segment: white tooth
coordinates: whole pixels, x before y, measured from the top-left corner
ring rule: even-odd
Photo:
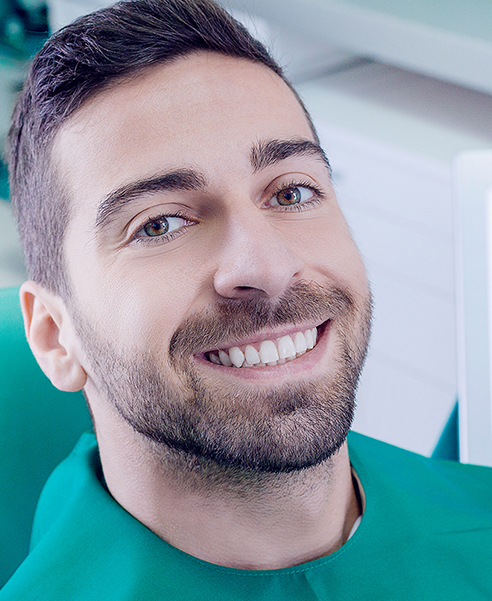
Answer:
[[[209,358],[211,362],[217,365],[222,365],[222,364],[217,354],[210,352],[209,354]]]
[[[304,337],[305,335],[307,349],[311,349],[314,347],[314,343],[312,330],[308,330],[304,332]]]
[[[313,336],[314,345],[316,344],[317,340],[317,329],[315,326],[312,330]]]
[[[297,332],[295,336],[294,342],[297,354],[299,355],[305,353],[307,349],[306,340],[304,334],[301,332]]]
[[[237,347],[233,347],[229,349],[229,356],[232,363],[235,367],[239,368],[243,365],[244,359],[244,353]]]
[[[278,352],[280,359],[292,358],[296,356],[296,349],[291,337],[287,335],[281,338],[278,342]]]
[[[278,362],[276,361],[272,362],[268,362],[267,365],[270,366],[274,366],[278,365]]]
[[[273,363],[275,365],[279,358],[277,348],[274,342],[270,340],[266,340],[261,343],[260,350],[260,354],[261,362],[268,364]]]
[[[259,353],[256,350],[252,345],[247,345],[245,349],[245,358],[247,362],[251,365],[255,365],[261,361]]]
[[[219,357],[222,365],[224,366],[231,367],[233,364],[229,357],[228,353],[222,350],[219,350]]]

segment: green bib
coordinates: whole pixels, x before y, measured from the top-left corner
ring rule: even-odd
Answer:
[[[104,487],[96,441],[92,434],[84,434],[72,453],[52,474],[40,498],[33,531],[31,553],[0,593],[0,600],[79,601],[154,601],[274,601],[278,600],[317,601],[395,600],[400,601],[451,601],[492,600],[492,469],[428,459],[351,432],[348,439],[350,459],[366,494],[366,508],[359,528],[346,544],[330,556],[286,569],[263,571],[236,570],[207,563],[178,550],[159,538],[117,504]]]

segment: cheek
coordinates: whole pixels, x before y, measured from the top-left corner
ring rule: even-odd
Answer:
[[[67,259],[73,294],[81,310],[99,334],[106,339],[116,341],[127,348],[146,348],[161,349],[166,352],[171,338],[177,329],[190,314],[204,309],[211,301],[212,281],[212,269],[203,247],[196,244],[180,244],[179,238],[175,250],[165,252],[160,247],[146,253],[109,251],[99,250],[93,245],[80,242],[74,235],[69,241]]]
[[[331,255],[334,260],[333,262],[339,276],[343,279],[345,279],[353,285],[359,282],[363,285],[367,284],[366,270],[360,253],[347,227],[344,236],[333,239],[330,244]]]
[[[113,337],[117,337],[121,344],[129,347],[146,348],[162,348],[167,350],[169,342],[176,329],[187,316],[194,299],[190,290],[174,278],[164,278],[157,271],[149,277],[133,277],[128,274],[119,278],[111,288],[109,295],[114,302],[108,302],[104,312],[108,323],[102,324],[107,330],[107,324],[111,324],[111,331],[107,334]]]
[[[105,339],[117,341],[119,345],[128,348],[166,348],[175,330],[185,318],[193,303],[197,292],[192,290],[189,280],[161,266],[148,266],[120,261],[109,265],[93,266],[92,272],[76,277],[72,274],[72,283],[73,293],[81,309],[98,333]]]
[[[327,218],[312,223],[310,228],[304,230],[303,235],[298,237],[297,244],[307,268],[323,274],[343,287],[354,290],[363,295],[367,294],[368,283],[364,263],[350,232],[349,228],[341,212],[337,210]]]

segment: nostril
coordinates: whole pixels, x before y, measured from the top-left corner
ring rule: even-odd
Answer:
[[[259,288],[252,286],[234,286],[233,296],[242,297],[247,297],[268,296],[267,292]]]

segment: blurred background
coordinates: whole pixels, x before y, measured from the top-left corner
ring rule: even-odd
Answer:
[[[359,390],[356,430],[424,454],[430,454],[455,403],[458,394],[455,267],[456,239],[453,230],[453,195],[456,160],[465,151],[492,148],[492,3],[485,0],[296,0],[223,0],[223,4],[269,47],[292,80],[314,118],[324,148],[332,164],[337,195],[367,266],[375,299],[374,339]],[[0,0],[0,145],[4,142],[13,102],[23,80],[26,64],[48,34],[82,14],[108,3],[93,0]],[[19,248],[10,213],[5,165],[0,170],[0,287],[18,285],[24,277]]]
[[[3,151],[5,138],[9,127],[10,116],[15,98],[22,85],[27,64],[31,56],[39,49],[46,38],[48,30],[47,7],[44,0],[0,0],[0,147]],[[0,166],[0,287],[15,285],[24,279],[24,269],[10,212],[10,208],[6,201],[8,197],[7,171],[4,155],[2,151]]]

